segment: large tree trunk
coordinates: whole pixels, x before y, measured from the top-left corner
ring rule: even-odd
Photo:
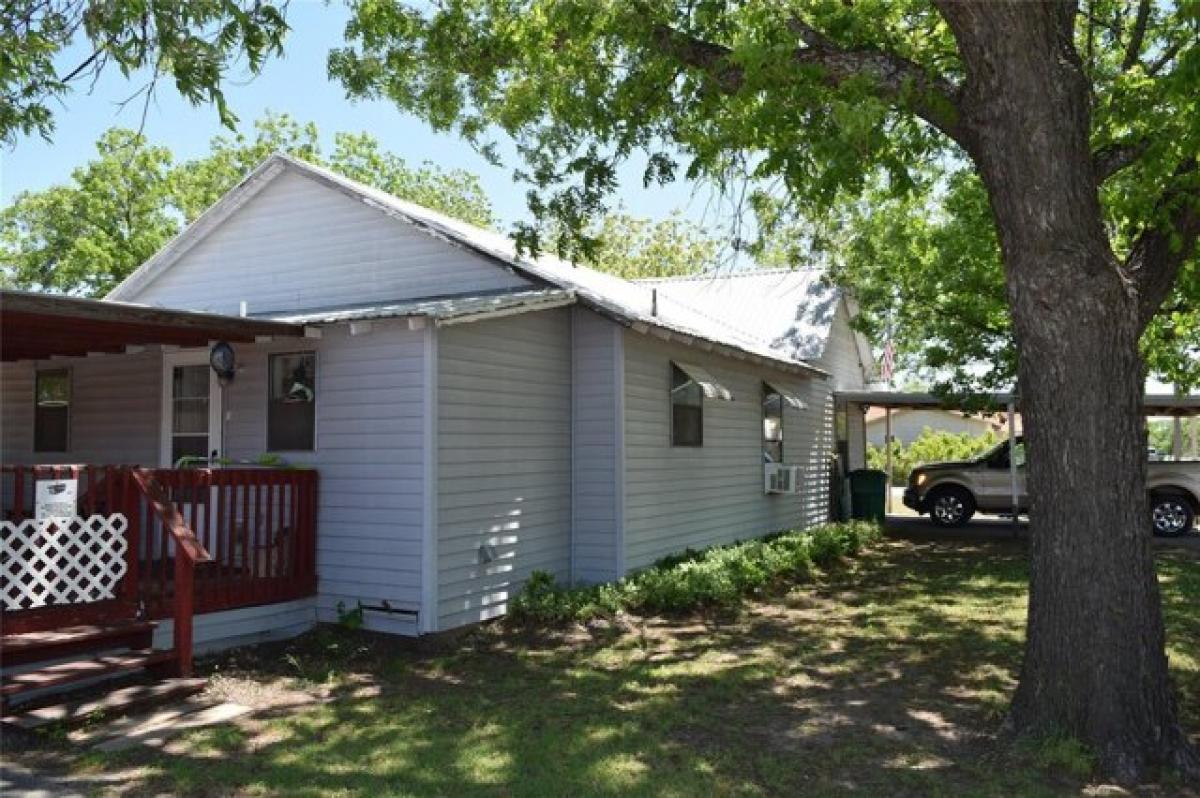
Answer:
[[[1124,277],[1104,232],[1089,144],[1089,89],[1072,42],[1074,9],[1070,3],[944,3],[941,8],[954,30],[969,73],[962,109],[973,157],[987,187],[998,228],[1020,364],[1019,381],[1029,457],[1028,477],[1031,505],[1031,583],[1025,658],[1010,715],[1013,730],[1025,734],[1070,733],[1094,748],[1106,773],[1126,782],[1143,778],[1148,767],[1166,765],[1194,771],[1197,760],[1178,724],[1164,651],[1164,631],[1150,537],[1146,491],[1146,440],[1142,407],[1144,368],[1138,346],[1144,315],[1136,287]]]

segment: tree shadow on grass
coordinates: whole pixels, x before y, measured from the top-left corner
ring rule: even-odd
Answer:
[[[528,634],[491,626],[453,642],[412,643],[330,628],[296,641],[241,653],[240,669],[266,680],[299,667],[314,673],[341,671],[327,702],[305,711],[187,736],[165,753],[137,751],[104,765],[140,765],[146,770],[135,792],[405,795],[805,794],[952,795],[1075,794],[1080,780],[1043,773],[993,741],[1021,659],[1026,574],[1021,545],[987,542],[969,548],[935,542],[890,542],[846,567],[733,614],[644,619],[594,630]],[[1198,673],[1181,670],[1179,678],[1195,690]],[[1191,572],[1174,573],[1172,577],[1196,590]],[[379,688],[373,697],[359,696],[365,681]]]

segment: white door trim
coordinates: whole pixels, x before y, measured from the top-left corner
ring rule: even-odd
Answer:
[[[174,467],[171,458],[173,370],[175,366],[201,365],[209,366],[209,349],[191,349],[164,352],[162,360],[162,389],[160,405],[159,465],[166,468]],[[209,369],[209,399],[208,452],[217,451],[220,456],[224,455],[221,445],[222,413],[220,386],[215,374]]]

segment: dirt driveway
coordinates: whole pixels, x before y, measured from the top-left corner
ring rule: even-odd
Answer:
[[[914,541],[943,542],[961,541],[965,543],[978,543],[1016,539],[1023,540],[1035,532],[1026,519],[1021,519],[1015,526],[1011,520],[987,517],[977,517],[963,527],[950,529],[940,528],[924,517],[892,515],[887,518],[884,532],[890,537]],[[1181,550],[1191,552],[1200,558],[1200,529],[1194,529],[1190,534],[1177,538],[1153,538],[1156,549]]]

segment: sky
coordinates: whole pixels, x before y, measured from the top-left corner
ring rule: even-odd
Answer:
[[[335,131],[366,131],[376,136],[384,146],[414,164],[427,160],[442,166],[463,168],[478,175],[505,229],[516,219],[526,218],[525,187],[512,181],[512,160],[501,169],[490,165],[454,134],[435,134],[423,121],[403,113],[387,101],[349,102],[340,85],[326,77],[327,52],[343,44],[343,31],[350,12],[343,5],[311,0],[293,0],[287,13],[291,32],[284,44],[284,56],[270,61],[256,78],[237,75],[224,87],[228,102],[246,130],[268,110],[315,122],[321,133],[323,149],[330,150]],[[110,70],[89,93],[81,90],[68,95],[55,112],[55,128],[51,142],[37,137],[20,139],[12,150],[0,150],[0,206],[8,205],[16,194],[68,181],[71,170],[94,155],[94,143],[109,126],[139,127],[143,104],[139,98],[122,109],[119,105],[143,84]],[[169,146],[179,161],[205,154],[212,137],[227,133],[211,106],[194,107],[179,97],[169,81],[163,81],[147,114],[144,131],[151,143]],[[619,200],[632,213],[659,219],[678,209],[697,221],[704,221],[709,193],[681,184],[644,191],[636,165],[623,170]],[[82,57],[78,48],[64,55],[63,65],[74,64]]]

